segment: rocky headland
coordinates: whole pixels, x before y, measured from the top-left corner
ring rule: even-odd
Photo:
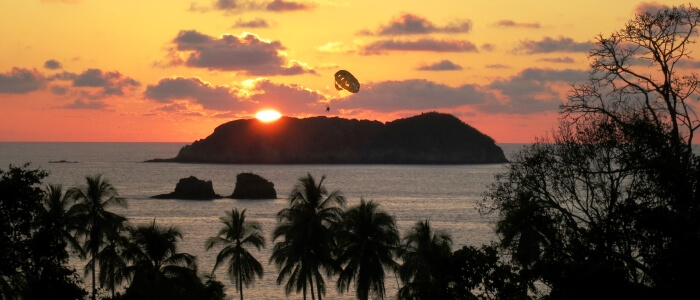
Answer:
[[[384,123],[377,121],[321,117],[303,118],[283,117],[273,123],[264,123],[255,119],[244,119],[232,121],[218,126],[210,136],[183,147],[174,158],[148,160],[148,162],[217,163],[242,164],[473,164],[506,163],[507,160],[501,148],[495,144],[493,139],[451,115],[442,113],[430,112],[411,117]]]

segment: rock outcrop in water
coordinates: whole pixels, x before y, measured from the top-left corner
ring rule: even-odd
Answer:
[[[237,199],[276,199],[277,195],[273,183],[258,175],[251,173],[241,173],[237,175],[236,185],[230,198]]]
[[[193,176],[180,179],[175,188],[174,192],[167,194],[162,194],[150,197],[152,198],[161,199],[172,199],[195,200],[209,200],[222,198],[222,197],[214,192],[212,181],[207,181],[201,180]]]
[[[284,117],[273,123],[264,123],[254,119],[236,120],[221,125],[208,137],[183,147],[175,158],[150,160],[150,162],[224,163],[243,164],[456,164],[501,163],[508,162],[501,148],[496,145],[493,139],[451,115],[432,112],[403,119],[399,119],[385,124],[377,121],[320,117],[315,117],[303,119]]]

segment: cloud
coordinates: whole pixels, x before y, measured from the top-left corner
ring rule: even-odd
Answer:
[[[386,25],[381,26],[374,32],[366,29],[357,33],[361,35],[387,35],[391,36],[400,35],[424,34],[439,33],[466,33],[470,31],[472,27],[472,24],[470,20],[461,20],[450,23],[444,26],[437,26],[427,19],[418,15],[407,13],[394,18]]]
[[[540,28],[540,24],[536,22],[534,23],[522,23],[516,22],[512,20],[499,20],[495,25],[495,26],[500,27],[509,27],[522,28],[526,28],[535,29]]]
[[[431,64],[421,66],[417,68],[417,70],[426,71],[443,71],[458,70],[462,70],[463,68],[459,65],[452,62],[448,60],[442,60],[442,61]]]
[[[297,114],[306,113],[310,110],[322,106],[321,102],[325,102],[326,96],[316,91],[308,89],[298,85],[292,84],[291,85],[274,83],[268,80],[262,79],[256,81],[252,88],[252,95],[250,99],[258,104],[259,108],[270,107],[281,110],[286,114]]]
[[[238,19],[234,25],[233,24],[232,28],[269,28],[270,24],[265,20],[261,18],[256,18],[256,19],[245,21],[241,19]]]
[[[42,2],[49,3],[55,3],[57,2],[70,4],[75,3],[79,3],[82,1],[78,0],[42,0]]]
[[[281,52],[286,49],[279,41],[272,41],[261,39],[256,35],[248,33],[241,36],[229,35],[223,35],[217,38],[203,34],[193,30],[182,30],[172,42],[176,45],[167,58],[169,65],[185,65],[191,67],[206,68],[212,70],[239,71],[249,75],[263,76],[272,75],[295,75],[315,72],[302,63],[287,59]]]
[[[45,81],[43,75],[36,70],[29,70],[29,69],[13,67],[12,70],[6,73],[0,73],[0,94],[4,93],[9,94],[22,94],[27,93],[41,89],[44,85]]]
[[[490,69],[510,69],[511,67],[507,65],[501,64],[487,64],[485,67],[485,68]]]
[[[58,108],[69,109],[81,109],[100,110],[104,110],[109,108],[110,106],[106,103],[102,101],[87,101],[82,99],[78,99],[71,103],[60,107]]]
[[[274,0],[265,6],[266,10],[278,12],[285,11],[309,10],[314,8],[316,5],[302,2],[289,1],[279,0]]]
[[[538,61],[554,63],[573,63],[576,61],[572,58],[567,56],[568,57],[559,57],[543,58],[536,60]]]
[[[514,52],[529,54],[561,52],[587,52],[595,46],[591,41],[581,42],[576,42],[572,39],[567,37],[560,37],[556,39],[549,37],[545,37],[539,41],[533,41],[529,40],[520,42],[520,46]]]
[[[299,1],[277,0],[268,1],[252,0],[216,0],[211,8],[207,6],[200,6],[195,3],[191,3],[189,10],[195,12],[206,12],[212,9],[226,12],[227,14],[240,13],[248,11],[260,11],[283,12],[295,11],[312,10],[316,7],[316,3],[305,1]]]
[[[561,70],[539,69],[525,69],[516,75],[508,78],[497,80],[488,85],[482,86],[469,84],[453,87],[426,80],[418,79],[399,81],[388,81],[365,84],[359,93],[340,99],[333,99],[331,105],[334,109],[347,110],[348,112],[365,110],[386,113],[394,113],[404,111],[422,111],[444,109],[455,109],[468,107],[477,112],[489,114],[517,114],[524,115],[557,111],[560,103],[564,101],[572,83],[587,81],[589,75],[588,71],[571,69]]]
[[[168,104],[157,109],[161,111],[174,110],[185,105],[179,100],[187,100],[191,103],[200,104],[205,109],[221,111],[251,111],[263,108],[272,108],[281,110],[288,114],[295,114],[304,113],[325,102],[326,96],[316,91],[308,89],[298,85],[278,84],[266,79],[260,79],[248,80],[234,86],[215,86],[196,78],[189,78],[178,77],[161,79],[156,85],[148,85],[144,94],[145,98]]]
[[[318,51],[326,53],[352,53],[357,52],[360,46],[356,44],[347,44],[343,42],[329,42],[324,45],[316,47]]]
[[[197,78],[189,78],[178,77],[161,79],[156,85],[148,85],[144,93],[146,98],[162,103],[171,103],[177,100],[189,100],[195,103],[201,104],[203,108],[215,110],[246,110],[252,108],[252,103],[239,97],[236,90],[226,86],[214,86]]]
[[[481,49],[485,51],[490,52],[494,51],[496,48],[497,47],[493,44],[489,43],[486,43],[481,46]]]
[[[572,83],[586,81],[589,75],[588,71],[568,69],[564,70],[532,69],[533,68],[524,70],[515,76],[502,80],[497,80],[485,87],[495,92],[502,96],[501,101],[493,101],[479,108],[483,111],[490,113],[516,113],[521,114],[536,113],[557,110],[560,103],[565,100],[565,95]]]
[[[105,72],[99,69],[88,69],[73,79],[72,85],[76,87],[101,88],[100,93],[102,97],[112,95],[121,96],[125,94],[125,90],[134,88],[140,86],[140,83],[132,78],[124,76],[117,71]]]
[[[676,63],[676,67],[688,69],[700,69],[700,61],[690,60],[681,60]]]
[[[62,68],[62,64],[56,60],[52,59],[51,60],[47,60],[44,64],[44,66],[45,68],[53,70]]]
[[[65,95],[68,93],[69,89],[69,88],[65,86],[53,85],[52,85],[49,89],[52,94],[59,95]]]
[[[642,2],[637,6],[635,10],[636,14],[643,14],[647,13],[651,14],[655,14],[663,10],[669,9],[671,8],[667,5],[656,2]]]
[[[374,42],[364,46],[361,50],[362,55],[384,54],[388,51],[419,51],[442,52],[478,52],[477,47],[471,42],[463,40],[439,40],[431,38],[420,38],[422,39],[412,41],[402,40],[382,40]]]
[[[240,1],[232,0],[217,0],[214,5],[214,6],[216,9],[225,10],[229,10],[237,8],[239,5],[236,3]]]
[[[73,73],[64,71],[64,72],[57,73],[49,76],[48,75],[47,80],[52,80],[50,81],[56,80],[71,81],[77,78],[78,74]]]
[[[178,112],[185,112],[189,110],[189,106],[185,103],[169,103],[171,104],[167,104],[154,108],[155,111],[165,112],[169,113]]]
[[[490,100],[492,96],[475,85],[464,85],[457,87],[451,87],[443,84],[421,79],[413,79],[402,81],[388,81],[366,84],[359,93],[353,94],[345,99],[334,101],[331,105],[340,109],[358,109],[382,112],[391,112],[405,110],[432,110],[442,108],[452,108],[467,105],[482,104]]]

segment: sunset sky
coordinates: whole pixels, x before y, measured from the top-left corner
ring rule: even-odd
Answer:
[[[587,56],[598,34],[607,35],[622,28],[638,12],[661,8],[659,3],[627,0],[533,1],[301,0],[0,0],[0,141],[155,141],[190,142],[208,136],[216,126],[234,119],[253,118],[260,109],[274,109],[286,116],[302,117],[321,116],[389,121],[430,111],[450,113],[502,143],[528,143],[545,134],[556,125],[558,107],[572,83],[586,81],[589,62]],[[358,94],[335,90],[332,75],[342,69],[352,72],[362,85]],[[663,5],[681,5],[688,1],[666,0]]]

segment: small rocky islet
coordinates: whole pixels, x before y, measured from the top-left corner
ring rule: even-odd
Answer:
[[[224,198],[214,192],[212,181],[201,180],[194,176],[190,176],[185,178],[181,178],[176,185],[174,192],[152,196],[151,198],[158,199],[200,200],[210,200]],[[237,175],[236,186],[232,194],[226,198],[239,199],[276,199],[277,197],[273,183],[256,174],[250,173],[241,173]]]

